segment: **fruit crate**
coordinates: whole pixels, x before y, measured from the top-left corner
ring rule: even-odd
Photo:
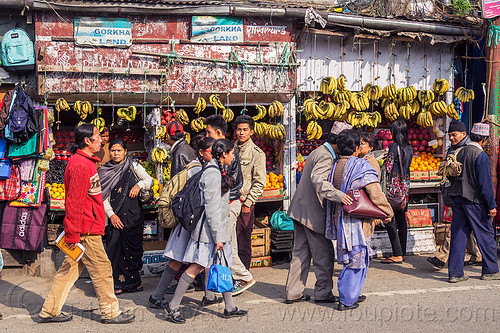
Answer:
[[[251,245],[252,249],[251,254],[252,258],[267,256],[270,254],[270,232],[271,232],[270,228],[254,228],[251,235]]]
[[[64,210],[65,208],[65,200],[63,199],[57,199],[51,198],[50,201],[50,209],[53,210]]]
[[[438,175],[438,171],[436,170],[433,170],[429,171],[429,180],[435,180],[433,181],[440,180],[442,179],[442,176]]]
[[[427,171],[411,171],[410,174],[410,180],[413,181],[428,181],[429,179],[429,172]]]
[[[260,197],[262,198],[277,197],[281,196],[285,196],[285,188],[280,188],[278,189],[265,189],[263,193]]]
[[[269,267],[271,266],[271,256],[265,256],[261,257],[253,258],[251,259],[250,268]]]

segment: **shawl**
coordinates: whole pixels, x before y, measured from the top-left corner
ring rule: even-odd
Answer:
[[[125,173],[130,167],[132,163],[132,159],[128,156],[125,156],[124,160],[120,164],[116,164],[111,160],[107,162],[99,169],[98,173],[100,178],[102,193],[103,200],[106,200],[110,194],[112,189],[116,186]]]

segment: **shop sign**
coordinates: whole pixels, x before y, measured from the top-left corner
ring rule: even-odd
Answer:
[[[486,18],[493,18],[499,16],[500,16],[500,1],[488,0],[483,0],[482,9],[483,7],[483,17]]]
[[[75,44],[79,46],[121,47],[130,47],[132,43],[132,23],[127,19],[118,18],[117,19],[86,17],[80,17],[74,19],[74,30]]]
[[[192,33],[191,40],[192,42],[215,43],[236,43],[244,41],[243,32],[243,18],[210,16],[192,16]]]

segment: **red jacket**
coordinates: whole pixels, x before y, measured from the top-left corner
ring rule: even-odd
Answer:
[[[65,207],[66,215],[64,220],[65,232],[65,239],[67,243],[79,243],[81,234],[104,235],[105,227],[105,213],[101,190],[100,179],[97,172],[96,163],[100,161],[98,157],[90,156],[81,150],[77,150],[77,152],[70,158],[66,168],[64,181],[66,194],[65,201]]]

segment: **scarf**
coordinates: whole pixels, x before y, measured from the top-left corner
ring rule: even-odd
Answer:
[[[125,172],[129,169],[132,163],[132,159],[128,156],[125,156],[124,160],[120,164],[116,164],[111,160],[107,162],[100,168],[98,172],[100,179],[103,199],[106,200],[110,194],[112,189],[117,185],[119,181],[123,176]]]

